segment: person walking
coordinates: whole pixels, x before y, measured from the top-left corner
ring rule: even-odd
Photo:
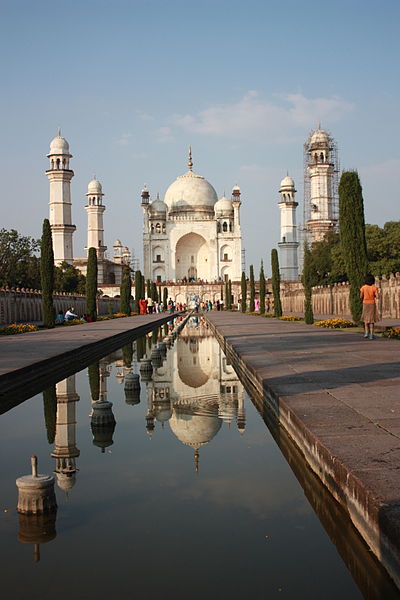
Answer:
[[[360,297],[363,303],[362,320],[364,323],[364,338],[374,340],[374,325],[378,318],[375,300],[378,296],[378,289],[375,285],[375,278],[372,274],[368,274],[365,280],[365,284],[360,289]]]

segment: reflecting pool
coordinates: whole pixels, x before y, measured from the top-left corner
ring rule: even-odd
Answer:
[[[397,592],[348,524],[342,536],[335,529],[341,517],[288,444],[282,441],[282,453],[204,321],[192,317],[173,343],[166,327],[159,329],[60,382],[1,416],[1,522],[2,592],[6,599],[131,599],[136,598],[213,599],[344,599],[397,597]],[[30,456],[37,455],[40,473],[55,474],[58,511],[42,517],[17,514],[16,478],[30,472]],[[134,376],[141,374],[139,391]],[[295,476],[281,452],[292,464]],[[317,510],[325,530],[311,505]],[[165,338],[168,344],[157,346]]]

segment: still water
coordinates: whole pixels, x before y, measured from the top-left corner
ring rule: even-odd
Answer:
[[[9,599],[155,599],[323,599],[356,599],[370,596],[355,581],[310,505],[303,490],[204,321],[191,319],[162,361],[154,360],[152,376],[141,382],[140,395],[123,391],[128,372],[139,373],[138,361],[145,353],[150,356],[156,338],[161,339],[167,331],[160,330],[114,353],[0,416],[1,486],[0,544],[2,597]],[[55,473],[58,513],[44,521],[17,515],[16,478],[30,471],[30,455],[38,455],[40,473]],[[111,400],[115,423],[101,429],[92,426],[93,400]],[[387,580],[376,589],[386,589],[386,597],[396,597]],[[383,578],[378,566],[374,565],[378,578]],[[347,537],[342,545],[352,545]]]

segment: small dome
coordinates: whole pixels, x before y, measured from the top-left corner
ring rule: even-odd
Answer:
[[[229,213],[233,212],[233,208],[231,200],[224,196],[220,199],[218,200],[214,206],[215,214],[220,213],[218,214],[225,213]]]
[[[69,144],[68,143],[64,137],[63,137],[59,134],[51,141],[50,146],[50,152],[48,156],[53,155],[66,155],[70,156]]]
[[[218,199],[216,192],[212,185],[203,177],[190,170],[183,175],[177,178],[168,188],[164,198],[164,201],[170,211],[171,209],[186,210],[195,210],[198,208],[204,208],[213,209],[214,206]]]
[[[113,246],[116,247],[122,247],[122,244],[120,240],[118,239],[114,242]]]
[[[329,140],[329,136],[327,132],[326,131],[319,128],[318,129],[314,131],[311,135],[310,140],[310,145],[317,144],[327,144]]]
[[[100,182],[94,177],[89,183],[88,186],[88,194],[102,194],[102,186]]]
[[[66,492],[70,491],[74,486],[76,482],[76,476],[75,472],[69,473],[56,472],[57,483],[58,487],[62,490]]]
[[[217,415],[212,415],[192,414],[188,411],[184,411],[179,409],[175,409],[168,423],[176,437],[183,443],[197,449],[211,441],[218,432],[221,427],[222,421]]]
[[[239,192],[241,191],[239,186],[237,185],[235,185],[232,189],[232,193],[235,192]]]
[[[287,190],[294,190],[295,186],[294,180],[288,175],[281,180],[280,187],[280,191]]]
[[[159,212],[163,212],[164,214],[167,210],[167,205],[162,201],[158,198],[157,199],[152,202],[151,201],[150,208],[153,213]]]

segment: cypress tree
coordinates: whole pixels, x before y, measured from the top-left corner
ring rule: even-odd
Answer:
[[[247,300],[247,286],[245,273],[243,270],[241,278],[241,312],[244,313],[246,312]]]
[[[162,288],[160,284],[158,287],[158,302],[161,303],[162,301]]]
[[[228,285],[227,302],[227,306],[230,311],[232,308],[232,283],[230,279],[228,279]]]
[[[53,385],[43,391],[44,412],[48,443],[53,444],[55,439],[56,427],[57,405],[56,387],[57,386]]]
[[[137,361],[140,361],[146,353],[146,337],[144,336],[142,337],[137,339],[136,342],[136,351]]]
[[[97,290],[97,255],[95,247],[90,247],[88,254],[87,268],[86,283],[86,307],[87,313],[94,322],[97,318],[96,302]]]
[[[151,297],[154,302],[158,302],[158,295],[157,286],[155,282],[152,282],[151,287]]]
[[[141,299],[140,292],[141,294],[141,280],[142,282],[141,274],[140,270],[136,270],[135,273],[135,281],[134,285],[135,287],[135,291],[134,296],[135,294],[134,307],[134,312],[140,313],[139,312],[139,299]]]
[[[168,291],[167,287],[164,287],[163,290],[163,306],[164,310],[167,310],[168,298]]]
[[[130,305],[131,289],[131,282],[130,271],[129,267],[125,266],[123,268],[122,279],[120,289],[120,309],[123,314],[130,316],[131,309]]]
[[[48,219],[44,219],[43,224],[43,228],[41,242],[40,270],[41,274],[42,300],[43,321],[45,327],[53,328],[55,324],[55,313],[53,303],[54,275],[54,257],[50,223]]]
[[[96,362],[88,366],[88,374],[91,397],[92,401],[95,401],[99,400],[100,388],[100,369],[99,364],[100,363]]]
[[[147,294],[146,298],[151,298],[152,296],[152,292],[150,279],[147,279],[146,286],[147,290]]]
[[[250,312],[254,312],[255,308],[255,287],[254,274],[254,270],[253,265],[250,265],[250,297],[249,310]]]
[[[132,364],[133,354],[133,346],[132,342],[130,342],[122,347],[123,361],[124,365],[126,368],[130,368]]]
[[[309,246],[306,241],[304,244],[304,253],[303,264],[302,281],[304,289],[305,300],[304,301],[304,317],[305,323],[309,324],[313,324],[314,321],[312,303],[312,256],[311,251]]]
[[[145,280],[144,275],[141,274],[141,293],[140,297],[143,299],[145,299]]]
[[[271,252],[272,283],[272,288],[274,300],[274,316],[278,317],[282,316],[282,308],[280,296],[280,282],[279,263],[277,250],[274,248]]]
[[[259,274],[260,300],[260,314],[265,314],[265,278],[263,265],[263,261],[261,259],[260,276]]]
[[[360,321],[362,310],[362,301],[359,296],[360,287],[364,284],[364,280],[368,270],[367,247],[366,248],[364,208],[362,189],[357,171],[343,171],[339,185],[339,222],[342,253],[350,286],[350,308],[353,320],[356,322]]]
[[[226,279],[225,284],[225,303],[224,305],[226,310],[230,309],[229,308],[228,302],[229,288],[229,281],[230,280]]]

